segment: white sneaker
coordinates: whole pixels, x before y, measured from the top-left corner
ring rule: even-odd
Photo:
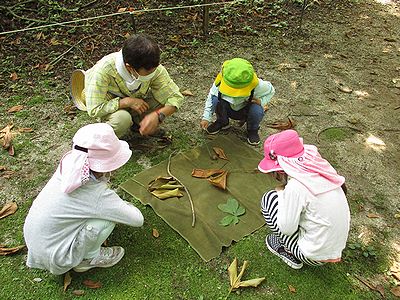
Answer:
[[[84,272],[91,269],[96,267],[105,268],[113,266],[121,260],[124,255],[124,249],[118,245],[113,247],[101,247],[100,252],[98,256],[92,259],[83,260],[79,265],[73,268],[74,272]]]

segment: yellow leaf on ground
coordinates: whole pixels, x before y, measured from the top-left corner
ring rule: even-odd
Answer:
[[[8,111],[8,113],[12,113],[17,112],[22,110],[24,106],[22,105],[18,105],[11,107]]]
[[[19,127],[18,132],[23,133],[28,133],[33,132],[33,129],[31,128],[20,128]]]
[[[63,287],[63,291],[65,292],[70,284],[71,284],[72,280],[72,278],[70,274],[70,272],[66,272],[68,273],[65,273]]]
[[[194,94],[189,90],[185,90],[181,92],[182,95],[187,96],[194,96]]]
[[[265,280],[265,277],[261,277],[263,278],[257,278],[240,282],[239,287],[257,287],[261,282]]]
[[[17,204],[13,202],[11,202],[6,204],[5,204],[1,210],[0,211],[0,219],[4,218],[10,215],[15,213],[18,208]]]
[[[237,278],[237,258],[235,257],[228,269],[228,273],[230,280],[230,285],[233,286]]]
[[[71,293],[76,296],[81,296],[85,294],[85,291],[83,290],[75,290]]]
[[[289,284],[288,287],[289,291],[292,293],[296,293],[296,288]]]
[[[152,236],[156,238],[158,238],[160,235],[157,229],[153,228],[152,231]]]

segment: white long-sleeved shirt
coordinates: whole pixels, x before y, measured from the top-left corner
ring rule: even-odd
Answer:
[[[286,235],[293,235],[299,228],[299,236],[298,245],[303,254],[310,259],[321,261],[340,258],[342,251],[345,247],[350,226],[350,213],[349,208],[345,194],[340,187],[328,192],[317,195],[313,195],[305,186],[295,179],[291,177],[283,191],[278,191],[278,202],[277,225],[281,232]]]
[[[269,81],[265,81],[259,78],[259,83],[255,88],[253,97],[261,100],[261,106],[265,106],[271,99],[275,93],[275,89]],[[213,108],[212,103],[212,96],[218,96],[219,89],[214,82],[211,88],[206,99],[205,106],[202,119],[204,120],[211,121],[215,108]],[[245,107],[248,101],[249,97],[230,97],[221,93],[222,100],[223,99],[230,103],[232,109],[237,111]]]
[[[66,272],[80,263],[84,255],[84,247],[79,245],[78,235],[88,219],[102,219],[137,227],[143,226],[143,216],[139,210],[131,204],[122,200],[115,192],[108,188],[106,182],[90,179],[89,182],[68,194],[61,192],[59,170],[57,170],[51,179],[33,202],[24,224],[24,236],[28,251],[27,266],[34,268],[47,269],[52,273],[58,275]]]

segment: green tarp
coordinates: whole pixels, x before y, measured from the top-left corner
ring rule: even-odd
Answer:
[[[276,183],[270,176],[257,172],[256,168],[262,156],[252,148],[233,136],[229,135],[220,135],[215,139],[208,142],[208,148],[204,145],[176,155],[171,158],[170,169],[173,175],[177,177],[188,189],[192,197],[194,205],[196,220],[195,226],[192,228],[192,216],[190,204],[187,194],[183,192],[184,196],[180,198],[172,198],[161,200],[151,195],[143,185],[147,187],[149,182],[159,176],[167,176],[167,168],[168,160],[138,174],[121,185],[123,189],[146,205],[150,205],[158,215],[183,237],[206,262],[220,255],[223,246],[227,247],[234,241],[238,241],[264,225],[264,220],[260,211],[260,199],[265,192],[275,187]],[[240,222],[236,225],[230,225],[226,227],[219,225],[220,220],[227,214],[218,209],[218,204],[225,203],[229,197],[234,197],[246,210],[245,214],[240,217]],[[227,182],[227,190],[222,190],[212,185],[205,179],[193,178],[191,174],[194,168],[203,169],[217,169],[222,168],[229,171]],[[229,160],[211,160],[209,151],[213,152],[212,147],[219,147],[223,149]]]

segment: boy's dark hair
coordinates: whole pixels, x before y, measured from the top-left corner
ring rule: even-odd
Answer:
[[[123,45],[122,52],[124,62],[127,63],[135,69],[138,70],[141,68],[148,70],[157,67],[160,63],[160,50],[157,44],[151,37],[144,34],[134,34],[125,41]]]

